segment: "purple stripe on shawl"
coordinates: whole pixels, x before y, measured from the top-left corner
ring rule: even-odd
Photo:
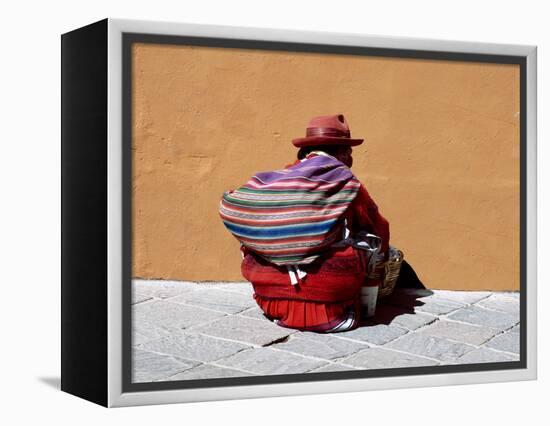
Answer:
[[[315,181],[334,183],[350,180],[353,176],[350,170],[341,162],[329,157],[320,155],[311,158],[306,161],[301,162],[287,169],[268,172],[257,173],[255,177],[262,182],[268,184],[276,180],[280,180],[305,178]]]

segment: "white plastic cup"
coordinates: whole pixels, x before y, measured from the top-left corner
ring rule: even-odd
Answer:
[[[378,286],[363,286],[361,289],[361,302],[363,306],[366,306],[366,313],[367,317],[373,317],[375,314],[377,300],[378,292]]]

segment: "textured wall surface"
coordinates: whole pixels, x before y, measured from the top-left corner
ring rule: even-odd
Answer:
[[[392,244],[400,248],[426,287],[441,289],[470,289],[517,290],[519,286],[519,66],[507,65],[318,54],[144,44],[136,44],[133,51],[133,167],[133,273],[134,277],[188,280],[241,280],[238,243],[225,229],[218,215],[218,203],[223,191],[240,185],[256,172],[279,168],[294,160],[296,152],[290,139],[303,135],[310,116],[343,113],[350,124],[352,136],[365,138],[365,143],[354,149],[354,172],[366,186],[391,225]]]

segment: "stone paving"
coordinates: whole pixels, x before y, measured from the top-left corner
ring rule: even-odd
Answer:
[[[438,365],[513,361],[519,359],[519,294],[515,293],[401,289],[379,303],[375,318],[366,321],[356,330],[334,334],[318,334],[279,327],[264,317],[252,298],[252,289],[250,283],[200,283],[152,280],[133,280],[133,382],[142,382],[338,371]]]

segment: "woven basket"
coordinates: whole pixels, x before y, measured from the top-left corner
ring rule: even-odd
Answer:
[[[393,247],[390,247],[390,257],[388,261],[378,264],[374,269],[369,276],[370,279],[379,280],[381,281],[378,292],[378,297],[379,299],[390,295],[394,290],[400,271],[404,256],[402,251]]]

